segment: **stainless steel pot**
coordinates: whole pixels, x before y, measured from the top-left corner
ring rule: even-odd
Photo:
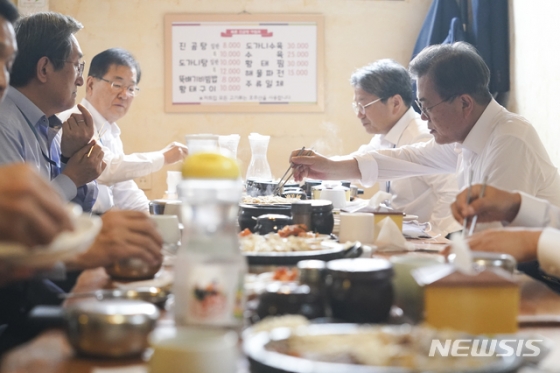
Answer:
[[[501,268],[511,273],[514,273],[517,267],[517,263],[514,257],[508,254],[503,253],[491,252],[472,251],[472,255],[473,267],[478,270],[482,270],[486,268]],[[447,257],[450,263],[454,263],[456,256],[455,254],[451,254]]]
[[[119,300],[115,299],[106,301],[86,300],[75,303],[64,309],[60,307],[46,306],[37,307],[31,311],[30,317],[34,322],[38,322],[43,325],[64,324],[69,342],[76,351],[81,354],[98,357],[109,357],[116,358],[133,356],[141,354],[148,346],[147,336],[153,330],[160,313],[154,305],[143,301],[127,300]]]
[[[134,289],[116,289],[98,290],[90,292],[70,293],[62,295],[64,299],[84,298],[94,298],[99,301],[111,299],[116,299],[139,300],[148,302],[162,308],[169,297],[171,291],[160,287],[142,287]]]
[[[501,253],[487,252],[482,252],[472,251],[473,265],[484,268],[501,268],[511,273],[515,272],[517,265],[517,263],[514,257],[508,254]]]

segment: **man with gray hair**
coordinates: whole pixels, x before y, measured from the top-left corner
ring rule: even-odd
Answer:
[[[358,151],[350,155],[355,155],[370,151],[397,148],[414,143],[424,143],[432,139],[426,124],[411,107],[413,99],[412,81],[406,69],[395,61],[388,59],[383,59],[361,68],[354,72],[350,80],[354,90],[354,111],[367,133],[374,135],[369,144],[361,146]],[[391,207],[399,211],[403,211],[410,215],[417,215],[420,222],[430,222],[434,231],[445,235],[461,228],[451,214],[450,205],[458,191],[456,178],[452,175],[426,175],[385,182],[381,186],[382,190],[392,194]]]
[[[73,190],[98,177],[104,167],[102,148],[93,140],[94,128],[92,116],[83,106],[79,105],[80,114],[73,114],[62,124],[54,114],[74,106],[77,88],[83,84],[82,74],[84,67],[80,47],[74,35],[82,26],[71,17],[56,13],[37,13],[19,20],[15,28],[19,52],[12,68],[11,83],[4,101],[0,105],[0,164],[26,162],[38,169],[46,179],[51,179],[67,199],[72,198],[68,192]],[[112,211],[102,216],[103,227],[94,244],[86,251],[65,261],[66,268],[75,270],[107,266],[123,258],[138,257],[154,265],[161,262],[161,238],[147,215],[138,211]],[[86,192],[82,201],[91,210],[94,199]],[[62,126],[63,130],[62,137],[59,131]],[[59,184],[55,182],[64,176]]]
[[[316,154],[298,157],[297,152],[292,152],[291,161],[295,168],[294,175],[297,181],[307,176],[320,179],[341,178],[359,179],[367,185],[379,180],[383,181],[418,175],[442,173],[456,173],[460,189],[471,183],[481,183],[485,181],[490,185],[507,190],[516,190],[546,200],[560,207],[560,177],[556,168],[552,163],[535,129],[525,118],[510,112],[498,104],[492,97],[488,89],[490,71],[473,46],[461,42],[452,44],[434,45],[425,49],[411,62],[410,69],[418,84],[418,104],[434,139],[426,143],[406,146],[401,148],[367,152],[335,161]]]
[[[90,115],[83,107],[80,114],[75,114],[62,124],[55,114],[74,106],[77,89],[84,84],[83,77],[84,64],[80,47],[74,34],[82,28],[81,24],[70,17],[55,13],[38,13],[22,19],[15,26],[19,52],[13,64],[11,75],[11,85],[8,89],[5,100],[0,106],[0,164],[27,162],[35,165],[38,171],[53,182],[67,201],[71,200],[81,205],[84,211],[91,211],[97,195],[97,187],[94,181],[100,174],[104,167],[102,149],[93,139],[93,123]]]
[[[21,19],[15,25],[16,41],[20,51],[12,64],[12,55],[5,66],[4,73],[11,67],[10,82],[4,101],[0,105],[0,164],[12,163],[21,166],[24,161],[38,171],[57,188],[63,198],[81,203],[84,210],[91,210],[95,197],[96,185],[88,183],[98,177],[104,167],[102,149],[93,139],[93,120],[86,108],[80,106],[80,114],[74,114],[62,124],[54,114],[74,106],[77,88],[84,83],[82,76],[84,64],[79,44],[74,35],[83,26],[71,17],[56,13],[37,13]],[[86,250],[64,261],[50,275],[64,276],[66,271],[108,266],[124,258],[137,257],[153,265],[161,264],[162,258],[161,249],[162,239],[147,215],[137,211],[112,211],[102,216],[103,226],[92,245]],[[70,287],[73,283],[72,279],[56,284],[46,278],[37,278],[0,289],[0,353],[7,348],[32,336],[37,330],[27,322],[26,314],[35,304],[59,304],[62,290],[57,285]],[[25,245],[47,244],[54,233],[42,232],[45,236],[37,242],[37,238],[24,241]],[[37,182],[34,186],[42,189],[43,197],[53,202],[58,200],[52,196],[52,190]],[[43,219],[41,223],[33,225],[33,221],[25,219],[23,223],[28,233],[31,226],[40,226],[44,231],[49,219]],[[11,228],[15,231],[21,228],[22,223],[17,221],[17,211],[13,211]],[[33,190],[27,192],[26,205],[12,208],[29,208],[34,199]],[[6,180],[22,183],[34,176],[24,175]],[[24,167],[4,168],[0,171],[25,173]],[[54,230],[69,229],[67,225],[58,228],[55,223]],[[45,214],[35,208],[35,217]],[[7,237],[21,241],[17,234]],[[36,230],[28,236],[35,236],[40,232]],[[6,193],[10,193],[9,189],[2,188]],[[10,198],[15,201],[17,193]],[[51,206],[47,211],[57,210]],[[55,215],[56,220],[65,221]]]
[[[72,225],[61,203],[61,198],[49,185],[45,180],[28,165],[20,164],[5,166],[0,166],[0,241],[20,244],[30,247],[49,244],[55,236],[66,229],[71,229]],[[0,0],[0,102],[3,100],[10,81],[9,74],[18,50],[13,24],[19,16],[16,7],[8,0]],[[0,260],[0,286],[11,281],[30,277],[34,271],[24,267],[15,267],[5,260]],[[0,320],[3,313],[0,307]]]

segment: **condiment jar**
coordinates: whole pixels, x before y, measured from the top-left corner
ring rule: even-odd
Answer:
[[[318,180],[306,180],[304,184],[304,189],[307,195],[308,199],[312,199],[313,197],[312,187],[319,186],[322,184],[322,181]]]
[[[181,247],[178,251],[175,263],[175,279],[173,287],[175,324],[180,326],[221,327],[237,330],[243,326],[243,311],[245,307],[244,286],[244,278],[247,271],[247,260],[239,249],[236,220],[242,188],[237,161],[218,153],[209,153],[199,152],[186,158],[183,165],[183,180],[179,186],[179,193],[181,198],[184,229]]]
[[[385,321],[389,315],[393,300],[393,291],[391,279],[393,275],[392,265],[388,260],[380,258],[357,258],[355,259],[344,259],[334,260],[327,263],[327,273],[329,277],[328,290],[329,303],[332,311],[332,317],[354,323],[377,323]]]
[[[313,287],[324,287],[324,283],[326,272],[326,262],[319,260],[304,260],[299,262],[298,262],[297,266],[299,274],[299,279],[301,284],[306,284]]]
[[[298,262],[297,266],[299,274],[299,283],[309,286],[311,293],[317,294],[320,298],[323,306],[324,316],[330,316],[330,310],[327,303],[326,282],[326,262],[319,260],[305,260]]]
[[[304,224],[308,229],[312,229],[312,222],[311,218],[312,212],[312,206],[310,202],[306,202],[300,201],[302,202],[296,202],[292,203],[291,208],[291,212],[292,216],[293,224]]]
[[[312,200],[311,205],[312,205],[311,224],[311,230],[318,233],[323,234],[331,234],[334,226],[333,205],[331,201],[323,200]]]

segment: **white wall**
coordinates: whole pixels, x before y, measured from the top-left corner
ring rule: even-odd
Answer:
[[[560,44],[558,40],[558,14],[560,14],[560,2],[556,0],[541,0],[537,1],[517,0],[510,0],[511,75],[512,87],[508,108],[526,117],[536,128],[555,165],[560,165],[560,59]]]

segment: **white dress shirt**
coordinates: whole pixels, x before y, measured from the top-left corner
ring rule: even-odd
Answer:
[[[418,220],[422,222],[430,222],[434,231],[443,235],[461,229],[461,225],[456,222],[451,213],[450,206],[458,193],[457,178],[453,175],[428,175],[422,176],[405,178],[389,182],[389,192],[394,195],[391,204],[394,209],[418,216]],[[399,120],[386,135],[375,135],[367,145],[362,145],[358,150],[350,155],[355,155],[370,151],[398,148],[410,144],[427,142],[433,138],[428,129],[426,124],[413,109],[409,109]]]
[[[560,208],[552,205],[548,201],[534,197],[522,192],[520,192],[522,198],[520,208],[516,218],[512,221],[511,226],[528,227],[546,227],[543,231],[539,239],[537,250],[537,257],[541,269],[550,275],[560,278],[560,251],[558,248],[560,241]]]
[[[121,130],[116,123],[110,123],[84,98],[81,103],[92,115],[96,129],[96,138],[102,135],[99,141],[104,153],[104,160],[107,166],[98,179],[99,193],[93,211],[103,213],[114,206],[120,209],[147,211],[149,202],[145,194],[132,179],[150,174],[162,168],[164,163],[164,157],[161,152],[139,153],[125,155],[120,137]]]
[[[461,145],[458,143],[439,145],[434,141],[406,146],[400,148],[366,152],[354,156],[358,163],[364,185],[371,185],[378,180],[383,181],[412,176],[439,173],[456,173],[459,189],[464,188],[468,183],[469,170],[473,172],[473,183],[482,183],[488,176],[488,184],[506,190],[518,190],[549,201],[554,205],[560,206],[560,177],[556,168],[552,163],[536,131],[528,121],[520,116],[509,112],[492,99]]]

